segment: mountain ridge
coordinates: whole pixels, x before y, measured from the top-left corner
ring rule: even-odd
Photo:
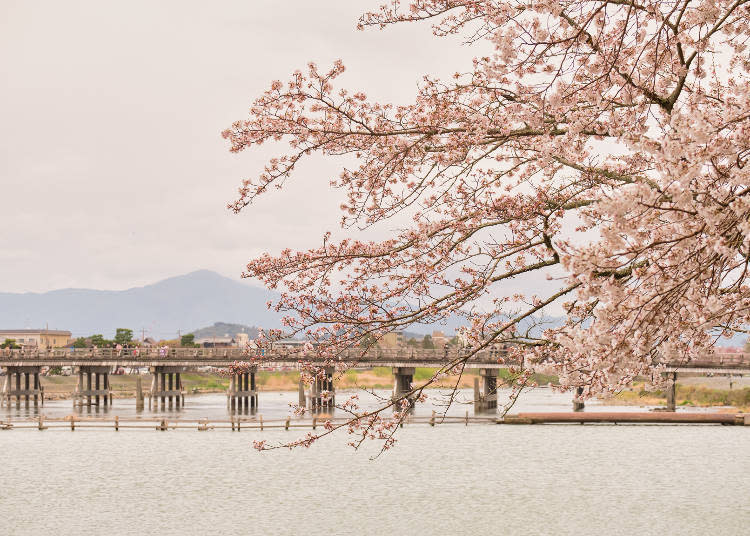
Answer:
[[[3,329],[34,328],[45,327],[69,330],[77,337],[97,333],[112,337],[117,327],[131,328],[139,338],[145,328],[146,335],[156,338],[176,338],[178,330],[184,333],[220,321],[230,323],[268,327],[280,327],[280,315],[268,309],[266,303],[277,298],[277,293],[234,280],[208,270],[198,270],[145,285],[122,290],[101,290],[81,288],[59,289],[41,293],[14,293],[0,292],[0,325]]]
[[[190,273],[170,277],[150,284],[123,290],[104,290],[80,288],[57,289],[41,293],[30,292],[20,293],[0,292],[0,329],[48,328],[68,330],[76,337],[100,333],[110,339],[118,328],[130,328],[139,339],[145,329],[145,335],[157,339],[175,339],[179,333],[186,334],[219,324],[234,324],[248,327],[281,328],[281,315],[267,308],[266,303],[278,299],[278,293],[218,274],[208,270],[198,270]],[[438,329],[451,335],[458,326],[465,323],[465,319],[453,316],[441,323],[412,325],[408,329],[410,335],[419,337]],[[745,336],[738,335],[730,339],[720,339],[718,346],[742,346]],[[550,317],[551,325],[560,325],[562,318]]]

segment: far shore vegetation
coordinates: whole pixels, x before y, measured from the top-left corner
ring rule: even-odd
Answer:
[[[750,410],[750,388],[719,389],[698,385],[686,385],[678,383],[676,391],[677,406],[701,407],[716,406],[728,406]],[[335,380],[337,389],[348,390],[360,388],[375,389],[392,389],[392,370],[386,366],[366,370],[348,370]],[[214,393],[223,392],[228,388],[229,379],[218,374],[207,372],[187,372],[182,375],[182,382],[188,394]],[[636,383],[632,389],[624,391],[607,400],[607,404],[662,406],[666,404],[666,396],[663,391],[646,389],[644,383]],[[298,389],[299,375],[298,371],[258,371],[255,381],[262,391],[294,391]],[[70,397],[75,388],[76,377],[59,375],[60,371],[56,370],[43,379],[46,399],[64,399]],[[134,396],[137,375],[110,375],[110,381],[115,398],[125,398]],[[472,388],[479,370],[467,369],[461,377],[447,377],[438,384],[436,388],[451,388],[458,382],[458,388]],[[556,385],[557,376],[536,374],[530,380],[541,386]],[[415,383],[427,381],[436,371],[431,368],[417,368],[414,377]],[[499,369],[499,386],[509,385],[515,377],[505,369]],[[150,375],[141,375],[143,388],[148,390],[151,380]]]
[[[677,382],[676,389],[676,405],[694,407],[729,406],[744,409],[750,409],[750,387],[727,390],[711,388],[700,385],[684,385]],[[662,391],[646,391],[643,384],[636,384],[632,390],[624,391],[614,397],[613,402],[628,405],[666,405],[666,394]]]

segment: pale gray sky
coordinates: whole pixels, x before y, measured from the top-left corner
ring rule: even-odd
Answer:
[[[340,170],[337,161],[314,160],[302,166],[287,190],[273,193],[254,208],[237,217],[225,209],[243,178],[259,171],[273,148],[231,155],[219,133],[235,120],[245,117],[250,103],[275,79],[286,80],[291,72],[312,60],[325,67],[340,57],[349,68],[342,82],[382,101],[410,101],[422,74],[446,76],[457,70],[467,70],[474,51],[453,41],[432,39],[428,26],[407,25],[383,31],[356,31],[358,15],[381,0],[169,1],[4,1],[0,2],[0,180],[0,292],[42,291],[66,287],[124,289],[205,267],[236,278],[248,259],[261,252],[317,245],[324,231],[338,228],[340,194],[328,188],[328,180]]]

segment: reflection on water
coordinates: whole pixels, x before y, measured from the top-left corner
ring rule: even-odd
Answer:
[[[169,419],[226,419],[231,415],[225,394],[186,395],[184,406],[149,408],[147,403],[144,410],[136,410],[135,399],[115,399],[111,407],[95,406],[74,407],[71,400],[47,401],[44,407],[35,408],[32,403],[28,408],[22,403],[19,408],[14,401],[10,407],[0,408],[0,419],[35,419],[41,414],[50,419],[62,418],[73,413],[83,418],[111,418],[116,415],[122,418],[144,418],[165,417]],[[291,408],[298,400],[298,392],[280,392],[260,391],[259,396],[259,408],[256,414],[247,408],[239,414],[250,417],[262,415],[267,420],[289,418],[295,419],[309,419],[320,414],[309,413],[303,417],[295,417]],[[530,411],[572,411],[572,395],[544,388],[539,388],[523,393],[512,409],[511,413]],[[429,391],[427,402],[416,405],[413,415],[418,416],[428,416],[434,411],[441,413],[447,411],[448,416],[464,416],[468,410],[470,416],[475,415],[472,402],[473,390],[461,390],[453,403],[448,407],[448,393],[440,390]],[[350,396],[357,395],[362,409],[372,409],[390,397],[391,391],[377,389],[374,394],[364,391],[342,391],[337,392],[337,401],[340,405]],[[604,401],[593,400],[586,403],[586,411],[642,411],[652,408],[648,406],[610,406]],[[507,399],[510,391],[501,389],[498,393],[501,406]],[[345,412],[334,410],[326,410],[341,418],[346,416]],[[702,411],[697,408],[679,408],[679,410]],[[492,415],[487,413],[477,413],[483,416]]]
[[[694,426],[560,426],[414,425],[400,430],[397,448],[370,462],[376,442],[366,444],[366,452],[354,452],[345,445],[345,435],[328,438],[307,450],[256,453],[251,441],[263,438],[275,443],[303,434],[298,431],[271,430],[223,431],[109,431],[25,430],[1,431],[0,508],[3,518],[0,531],[4,536],[105,534],[118,535],[211,535],[215,534],[322,535],[482,534],[515,535],[745,535],[750,524],[747,493],[750,482],[750,427]]]

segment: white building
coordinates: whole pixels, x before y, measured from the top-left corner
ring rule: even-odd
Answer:
[[[208,337],[195,339],[194,342],[202,347],[206,348],[229,347],[235,346],[236,342],[234,338],[227,335],[222,337],[220,336]]]
[[[0,330],[0,343],[3,343],[6,339],[10,339],[14,340],[16,344],[23,347],[52,348],[58,348],[70,345],[72,332],[67,331],[40,329],[20,329],[18,330]]]

